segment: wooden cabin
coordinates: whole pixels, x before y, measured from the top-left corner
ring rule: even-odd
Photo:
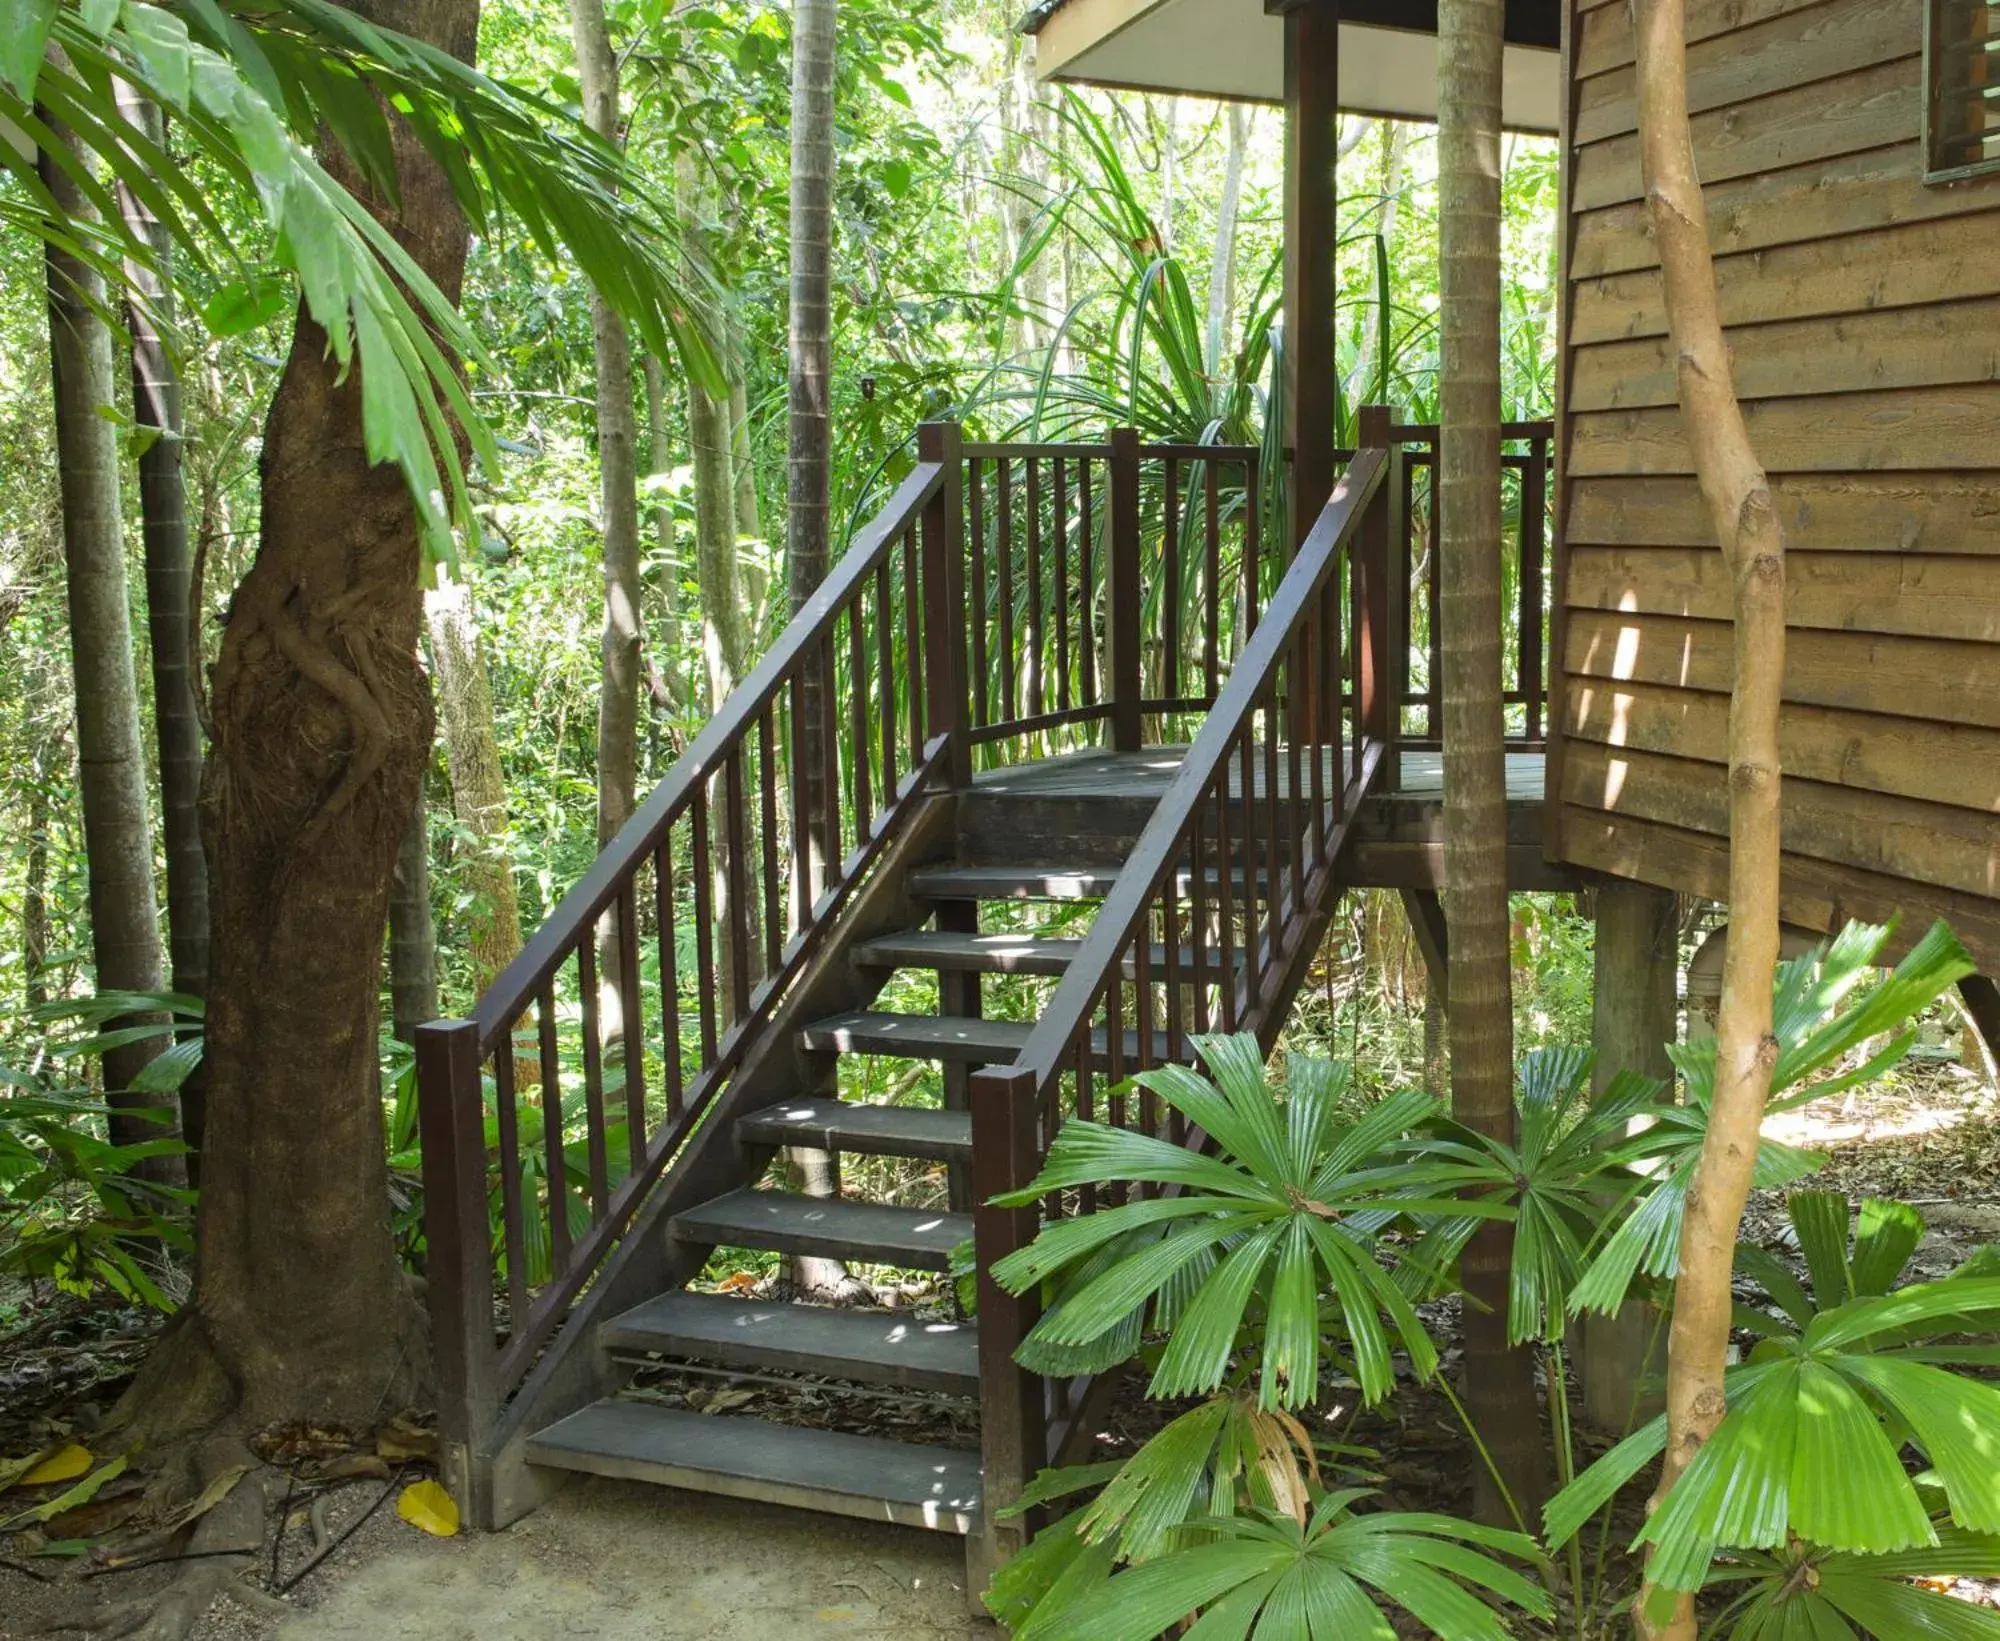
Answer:
[[[1030,20],[1048,76],[1284,103],[1290,461],[1253,447],[1144,445],[1129,428],[1062,445],[971,444],[951,425],[923,428],[915,466],[812,599],[469,1016],[418,1032],[427,1262],[446,1469],[470,1522],[502,1526],[569,1471],[602,1473],[965,1534],[977,1589],[1022,1531],[1003,1511],[1038,1469],[1084,1450],[1117,1375],[1047,1380],[1014,1360],[1037,1309],[990,1276],[1051,1215],[1095,1212],[1091,1190],[1007,1210],[1064,1122],[1084,1117],[1189,1142],[1128,1073],[1192,1056],[1198,1031],[1247,1031],[1272,1048],[1343,893],[1371,885],[1402,891],[1432,965],[1444,965],[1437,650],[1414,642],[1436,585],[1412,579],[1438,433],[1369,406],[1354,449],[1334,444],[1334,159],[1340,108],[1422,117],[1432,109],[1435,7],[1418,0],[1058,0]],[[1691,96],[1740,388],[1790,535],[1784,916],[1808,932],[1855,917],[1949,918],[1990,974],[2000,971],[2000,6],[1991,0],[1692,0]],[[1560,401],[1556,421],[1507,427],[1506,485],[1518,487],[1516,662],[1507,683],[1509,884],[1593,888],[1598,928],[1597,1043],[1607,1061],[1651,1065],[1674,1028],[1675,897],[1723,893],[1730,594],[1682,437],[1637,166],[1629,21],[1618,0],[1509,0],[1506,119],[1565,145]],[[694,1373],[794,1375],[977,1403],[978,1450],[682,1409],[626,1391],[665,1362]],[[970,1244],[979,1288],[976,1320],[731,1297],[696,1282],[716,1246],[943,1270]],[[904,1201],[886,1171],[829,1198],[773,1187],[779,1146],[942,1164],[946,1201]],[[942,1108],[847,1099],[874,1061],[938,1065]],[[1991,1041],[2000,1031],[1991,981],[1966,986]]]

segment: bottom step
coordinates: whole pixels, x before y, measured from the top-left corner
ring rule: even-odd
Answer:
[[[959,1534],[973,1532],[980,1513],[980,1463],[975,1454],[738,1418],[708,1415],[609,1398],[582,1409],[529,1439],[526,1457],[532,1463]]]

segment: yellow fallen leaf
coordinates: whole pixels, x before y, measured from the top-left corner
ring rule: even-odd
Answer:
[[[68,1489],[43,1503],[0,1521],[0,1531],[8,1531],[29,1524],[49,1521],[66,1512],[88,1502],[107,1483],[123,1473],[129,1464],[129,1455],[121,1455],[102,1466]]]
[[[404,1489],[398,1499],[397,1513],[406,1522],[434,1536],[454,1536],[459,1530],[459,1514],[457,1506],[447,1491],[437,1481],[425,1479],[414,1483]]]
[[[251,1467],[244,1465],[237,1465],[224,1470],[214,1477],[198,1497],[173,1513],[165,1524],[168,1529],[176,1529],[203,1516],[226,1498]]]
[[[92,1453],[81,1444],[70,1443],[44,1456],[17,1481],[18,1486],[34,1486],[71,1480],[86,1473],[94,1461]]]

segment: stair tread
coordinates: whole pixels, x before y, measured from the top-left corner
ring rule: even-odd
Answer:
[[[909,891],[916,899],[989,901],[1011,899],[1052,900],[1100,899],[1110,894],[1122,868],[1118,866],[1072,866],[1031,864],[924,867],[909,874]],[[1194,873],[1183,867],[1176,874],[1176,894],[1184,897],[1190,889]],[[1214,893],[1219,884],[1219,874],[1211,867],[1202,874],[1205,893]],[[1242,892],[1246,879],[1242,870],[1234,867],[1228,875],[1233,894]],[[1261,893],[1267,879],[1261,868],[1253,876]]]
[[[825,1018],[805,1026],[800,1033],[801,1044],[810,1050],[877,1054],[991,1064],[1011,1062],[1027,1042],[1034,1027],[1029,1023],[954,1016],[919,1015],[860,1010]]]
[[[808,1145],[821,1149],[959,1162],[968,1160],[971,1152],[971,1120],[968,1112],[914,1106],[861,1104],[821,1096],[784,1101],[750,1113],[737,1120],[738,1136],[754,1142]]]
[[[736,1417],[716,1416],[609,1398],[586,1407],[531,1437],[526,1448],[530,1462],[590,1473],[629,1478],[956,1533],[970,1532],[978,1521],[980,1500],[979,1460],[974,1454]]]
[[[680,1291],[659,1295],[611,1320],[599,1330],[600,1343],[612,1350],[657,1352],[733,1366],[781,1369],[958,1394],[978,1393],[977,1336],[973,1325],[921,1319],[907,1313],[752,1300],[714,1294]]]
[[[938,1270],[948,1270],[952,1250],[973,1235],[972,1216],[834,1198],[818,1198],[776,1191],[739,1189],[675,1216],[674,1232],[686,1240]]]
[[[1020,933],[967,933],[937,930],[909,930],[888,934],[858,944],[852,953],[857,963],[887,967],[925,967],[963,971],[1062,975],[1085,943],[1080,938],[1038,937]],[[1154,943],[1148,957],[1157,974],[1165,964],[1164,944]],[[1206,968],[1220,969],[1220,952],[1212,947],[1200,954]],[[1177,954],[1178,965],[1193,968],[1197,955],[1184,946]]]

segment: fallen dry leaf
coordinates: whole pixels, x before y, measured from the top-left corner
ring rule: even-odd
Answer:
[[[397,1503],[397,1513],[405,1521],[427,1533],[442,1537],[455,1536],[459,1527],[459,1512],[449,1493],[436,1481],[427,1479],[412,1483],[402,1491]]]
[[[38,1455],[28,1463],[10,1485],[30,1487],[67,1481],[86,1474],[94,1462],[93,1454],[81,1444],[69,1443]]]
[[[75,1485],[40,1505],[34,1506],[0,1522],[0,1531],[10,1530],[26,1524],[46,1522],[89,1501],[106,1484],[126,1470],[129,1456],[121,1455],[100,1467]]]
[[[406,1418],[398,1417],[388,1421],[375,1432],[375,1452],[380,1458],[394,1464],[416,1461],[435,1461],[439,1452],[436,1433]]]

